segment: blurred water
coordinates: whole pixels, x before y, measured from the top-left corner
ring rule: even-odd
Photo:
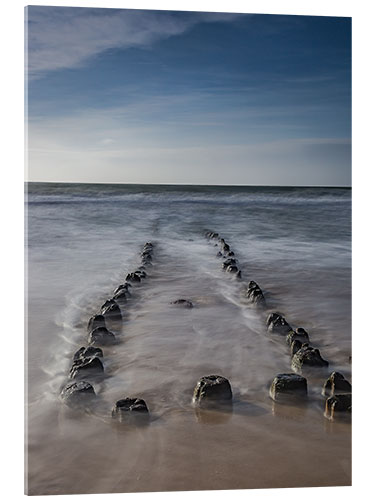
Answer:
[[[244,301],[245,281],[256,280],[264,291],[270,308],[284,313],[291,325],[304,327],[332,367],[350,378],[351,326],[351,190],[342,188],[305,188],[44,184],[32,184],[27,189],[28,297],[28,467],[29,491],[34,494],[79,493],[350,484],[350,425],[338,423],[330,424],[323,418],[319,390],[324,377],[309,380],[310,404],[304,411],[275,408],[267,395],[268,384],[277,373],[291,371],[287,345],[266,335],[263,316]],[[78,416],[61,405],[58,396],[61,386],[66,383],[73,352],[86,342],[86,321],[138,263],[140,247],[147,241],[155,242],[155,259],[148,278],[135,290],[127,307],[118,345],[105,349],[106,378],[94,388],[100,396],[94,414]],[[234,394],[233,414],[196,415],[190,404],[193,388],[200,376],[218,373],[230,378]],[[121,432],[111,424],[110,408],[117,399],[127,396],[142,396],[149,405],[153,419],[148,429],[126,429]],[[202,236],[206,228],[218,231],[234,249],[242,270],[242,283],[222,272],[220,260],[215,257],[217,249]],[[191,310],[176,308],[169,303],[177,298],[191,299],[196,306]],[[306,452],[320,467],[301,466],[301,456],[306,465]],[[272,477],[261,471],[261,464],[276,467]],[[328,461],[330,454],[341,457],[338,462]],[[243,436],[252,441],[244,446]]]

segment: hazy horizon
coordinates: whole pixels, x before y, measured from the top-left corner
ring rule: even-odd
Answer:
[[[27,54],[27,128],[28,147],[26,180],[33,182],[54,182],[127,184],[269,186],[326,186],[349,187],[351,183],[351,19],[330,17],[163,11],[124,9],[31,6],[26,8]]]

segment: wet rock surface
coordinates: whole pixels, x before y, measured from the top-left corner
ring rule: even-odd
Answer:
[[[310,346],[302,346],[293,356],[291,365],[293,370],[298,373],[302,373],[306,370],[317,368],[328,368],[329,363],[321,357],[319,349],[314,348]]]
[[[86,377],[99,375],[103,373],[104,369],[102,362],[99,357],[95,356],[93,357],[83,358],[79,358],[74,361],[72,367],[70,371],[70,378],[86,378]]]
[[[218,375],[210,375],[201,378],[197,383],[193,395],[193,402],[200,405],[232,402],[232,392],[230,383],[226,378]]]
[[[101,312],[104,317],[107,317],[115,320],[122,321],[122,315],[121,310],[118,304],[117,304],[115,300],[111,299],[105,302],[101,308]]]
[[[297,328],[296,331],[291,331],[287,334],[286,341],[289,346],[291,346],[293,342],[293,341],[298,340],[303,344],[305,343],[309,343],[309,336],[307,332],[302,328]]]
[[[92,346],[87,346],[89,347],[81,347],[79,350],[78,349],[74,355],[73,360],[89,358],[96,356],[99,357],[103,357],[103,352],[100,348]]]
[[[269,392],[271,398],[275,401],[289,401],[289,400],[305,398],[307,397],[307,382],[306,378],[294,373],[287,374],[278,374],[273,380],[270,387]]]
[[[247,290],[246,295],[250,302],[257,305],[265,305],[265,299],[262,291],[258,284],[254,281],[250,281]]]
[[[83,405],[91,401],[96,395],[93,386],[89,382],[83,381],[77,382],[71,382],[66,385],[63,389],[61,393],[61,397],[65,403],[69,405],[76,406]]]
[[[193,308],[193,304],[191,301],[184,299],[178,299],[174,301],[170,304],[181,306],[187,308]]]
[[[95,329],[89,333],[88,340],[89,344],[94,345],[99,345],[103,346],[110,345],[114,344],[116,342],[116,338],[114,334],[104,327],[100,327]]]
[[[281,314],[277,313],[271,313],[268,317],[266,322],[267,326],[269,332],[274,333],[281,334],[285,335],[293,329],[291,327],[288,323],[285,318]]]
[[[144,423],[149,416],[148,408],[144,400],[139,398],[125,398],[117,401],[112,409],[112,417],[120,422],[133,422]]]
[[[341,373],[337,372],[332,372],[330,376],[324,384],[322,391],[322,395],[328,397],[333,396],[338,394],[351,393],[352,391],[352,386],[345,378]]]
[[[333,420],[340,417],[346,417],[350,416],[352,408],[352,394],[337,394],[337,395],[329,397],[326,401],[324,414],[327,419]]]
[[[101,314],[96,314],[89,319],[88,324],[87,330],[89,332],[93,330],[98,327],[106,327],[105,319],[103,315]]]

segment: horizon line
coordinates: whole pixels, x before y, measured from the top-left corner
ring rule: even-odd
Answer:
[[[352,188],[352,185],[322,185],[318,184],[310,185],[266,184],[209,184],[187,183],[152,183],[130,182],[92,182],[70,181],[36,181],[24,180],[24,184],[30,183],[57,184],[81,184],[104,185],[134,185],[139,186],[143,185],[148,186],[192,186],[215,187],[286,187],[309,188]]]

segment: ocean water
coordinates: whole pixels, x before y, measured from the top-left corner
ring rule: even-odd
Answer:
[[[248,304],[245,298],[246,282],[254,279],[264,291],[269,311],[281,311],[292,326],[307,329],[312,343],[330,363],[329,371],[338,370],[351,380],[351,192],[348,188],[311,188],[115,185],[31,183],[26,186],[27,252],[27,487],[29,494],[54,494],[347,485],[351,483],[351,424],[346,421],[329,422],[323,415],[324,400],[319,392],[327,374],[321,373],[308,377],[309,403],[303,407],[276,404],[268,397],[268,388],[275,374],[291,372],[289,350],[283,339],[266,333],[264,313]],[[146,240],[154,243],[154,259],[146,280],[132,288],[132,296],[123,312],[123,325],[115,330],[119,343],[104,349],[105,378],[96,384],[97,403],[90,413],[68,409],[58,395],[67,381],[74,351],[87,344],[87,320],[140,263],[139,253]],[[191,404],[193,389],[199,377],[213,373],[230,379],[234,397],[232,411],[197,412]],[[142,428],[115,424],[110,413],[115,401],[129,395],[144,398],[152,415],[148,426]],[[203,236],[206,229],[220,233],[236,254],[242,273],[241,281],[222,271],[216,247]],[[180,297],[193,301],[193,309],[183,309],[169,304]]]

